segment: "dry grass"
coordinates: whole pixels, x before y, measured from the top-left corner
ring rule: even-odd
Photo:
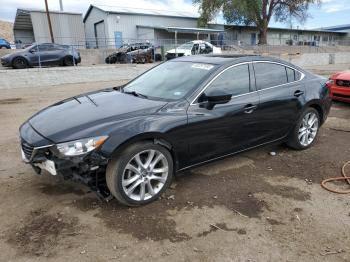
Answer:
[[[12,42],[14,40],[13,31],[13,23],[4,21],[0,21],[0,38],[4,38],[8,41]]]

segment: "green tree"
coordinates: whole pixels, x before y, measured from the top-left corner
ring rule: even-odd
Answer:
[[[290,20],[288,19],[295,19],[302,23],[309,17],[308,13],[309,5],[315,3],[320,4],[322,0],[193,0],[193,3],[199,5],[199,10],[201,15],[199,21],[199,26],[204,26],[216,16],[221,10],[224,18],[229,24],[248,25],[254,25],[257,27],[259,34],[259,44],[267,44],[267,31],[271,18],[274,17],[277,22],[285,22]]]

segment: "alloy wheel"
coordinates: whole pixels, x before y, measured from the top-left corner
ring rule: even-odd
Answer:
[[[311,112],[306,114],[303,118],[299,128],[298,137],[300,144],[305,147],[309,146],[315,139],[316,136],[318,131],[319,126],[319,122],[318,117],[315,113]]]
[[[124,168],[122,180],[122,185],[124,192],[127,196],[133,200],[138,201],[142,201],[147,200],[151,198],[161,191],[165,184],[167,180],[168,176],[169,165],[167,160],[165,156],[160,151],[151,149],[143,151],[134,155]]]

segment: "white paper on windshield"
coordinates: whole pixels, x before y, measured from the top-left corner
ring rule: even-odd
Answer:
[[[211,70],[214,66],[209,64],[193,64],[192,67],[193,68],[204,70],[208,70],[207,71]]]

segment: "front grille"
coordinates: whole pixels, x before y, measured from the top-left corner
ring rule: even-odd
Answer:
[[[34,147],[23,140],[22,139],[21,145],[23,152],[27,160],[30,160],[31,159],[34,148]]]
[[[336,82],[337,86],[346,87],[350,87],[350,81],[348,80],[337,80]]]

